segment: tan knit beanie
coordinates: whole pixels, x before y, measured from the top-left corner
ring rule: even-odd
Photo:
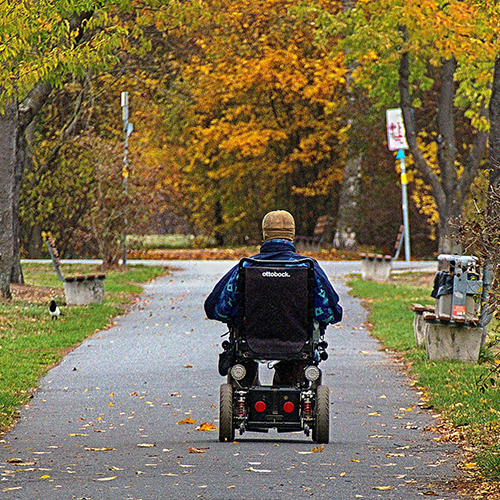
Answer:
[[[293,216],[289,212],[282,210],[275,211],[272,211],[265,215],[262,221],[262,229],[264,241],[276,238],[285,239],[293,241],[295,234],[295,224]]]

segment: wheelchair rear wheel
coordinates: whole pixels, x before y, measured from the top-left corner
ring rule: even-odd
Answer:
[[[329,443],[329,388],[324,385],[320,385],[317,387],[316,402],[316,416],[312,431],[312,438],[314,442],[325,444]]]
[[[220,396],[219,419],[219,441],[223,442],[234,441],[235,433],[233,422],[233,386],[227,383],[220,386]]]

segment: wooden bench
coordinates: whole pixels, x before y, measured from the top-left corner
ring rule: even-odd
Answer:
[[[335,220],[332,216],[324,215],[319,217],[316,223],[312,236],[295,236],[295,243],[298,250],[319,251],[324,240],[329,232],[328,230],[333,228]]]
[[[91,303],[102,303],[104,298],[104,284],[105,274],[68,276],[63,277],[60,267],[59,254],[55,245],[55,240],[48,234],[46,243],[59,280],[63,282],[65,291],[66,300],[66,304],[71,305],[87,305]]]

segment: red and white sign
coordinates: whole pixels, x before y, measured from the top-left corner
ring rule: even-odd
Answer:
[[[393,151],[403,149],[408,149],[408,145],[406,140],[404,123],[401,108],[396,108],[386,110],[387,132],[389,150]]]

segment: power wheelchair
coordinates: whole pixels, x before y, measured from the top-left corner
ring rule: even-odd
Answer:
[[[245,431],[266,432],[273,427],[279,432],[291,432],[302,431],[316,443],[329,443],[329,388],[322,384],[322,373],[318,365],[327,358],[324,329],[315,331],[314,308],[314,295],[315,281],[312,260],[306,258],[296,261],[276,261],[245,258],[239,262],[238,286],[238,319],[229,327],[229,339],[223,342],[224,352],[220,355],[219,368],[221,375],[227,375],[227,381],[220,386],[219,429],[220,442],[234,441],[236,429],[242,435]],[[267,363],[270,368],[281,362],[293,366],[295,371],[293,380],[280,378],[276,365],[273,384],[264,386],[259,382],[258,363]]]

